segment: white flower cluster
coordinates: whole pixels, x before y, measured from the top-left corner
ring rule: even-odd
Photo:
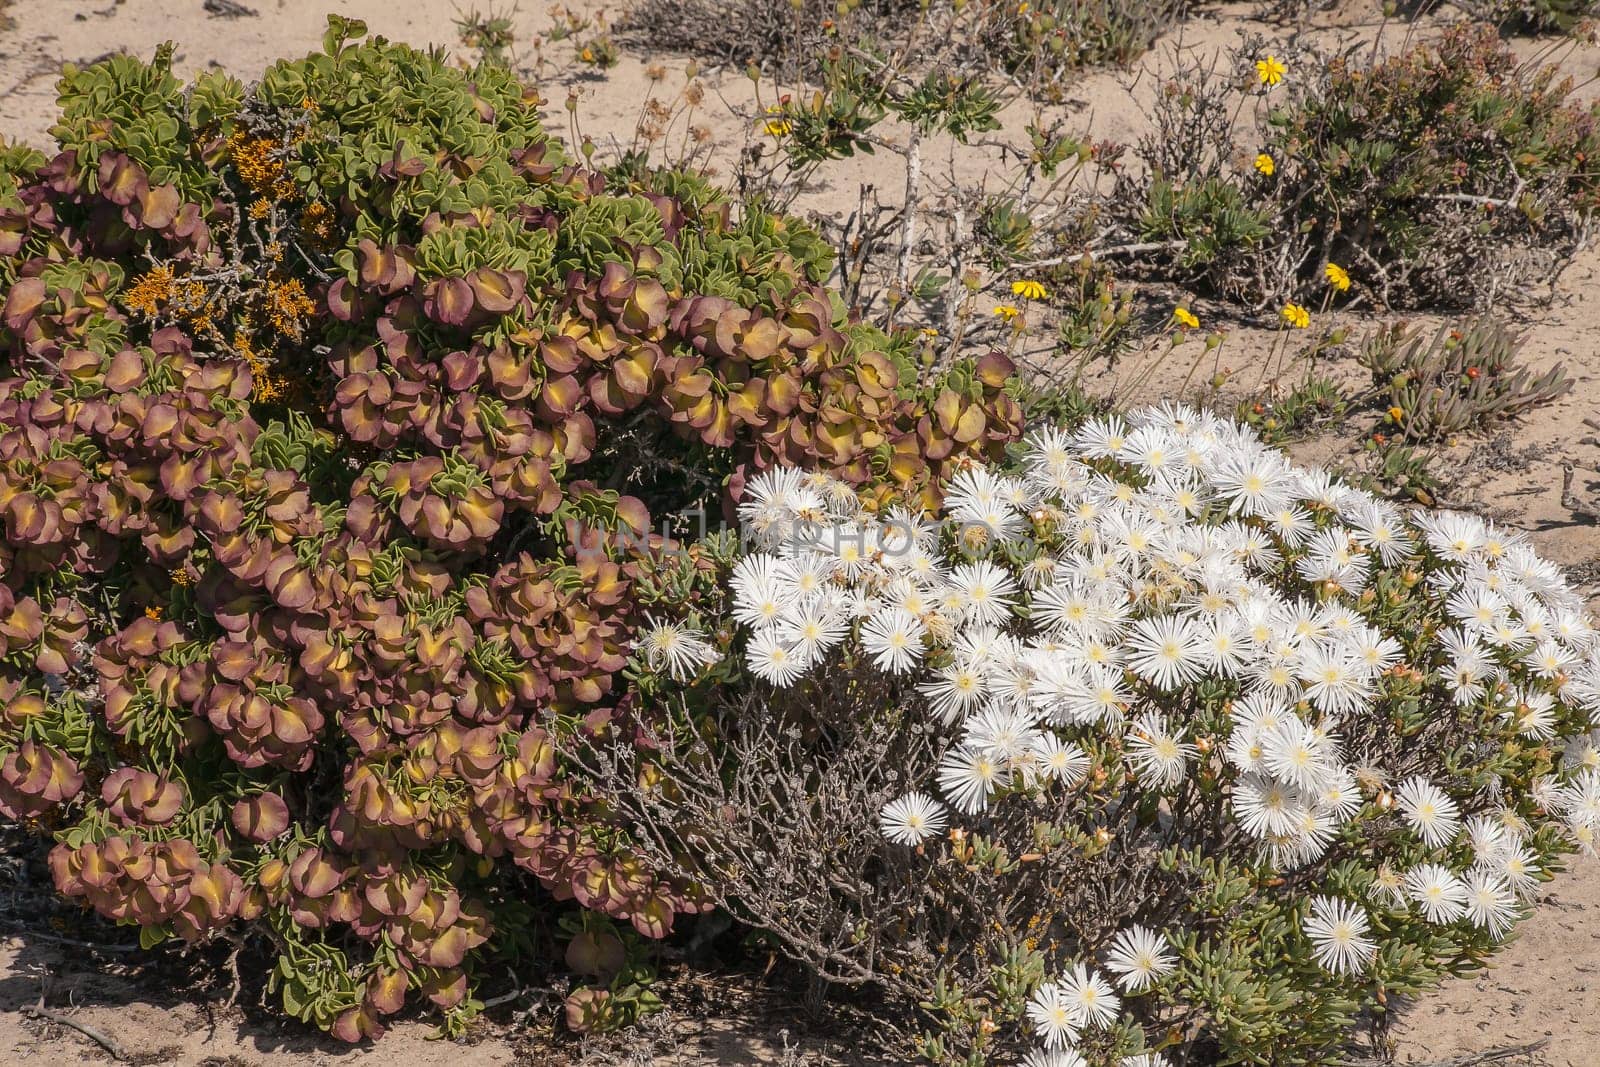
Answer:
[[[1171,794],[1204,766],[1225,784],[1236,821],[1281,868],[1318,860],[1350,820],[1394,810],[1437,861],[1379,874],[1386,905],[1413,907],[1433,923],[1467,921],[1501,935],[1541,873],[1514,813],[1463,820],[1457,798],[1421,776],[1390,784],[1385,769],[1347,763],[1340,728],[1366,716],[1362,731],[1389,728],[1380,704],[1387,675],[1401,674],[1461,708],[1492,706],[1526,739],[1567,743],[1561,774],[1538,785],[1545,810],[1560,814],[1579,845],[1591,849],[1600,825],[1600,733],[1557,739],[1600,720],[1600,640],[1558,570],[1535,555],[1521,536],[1457,512],[1408,515],[1321,472],[1298,468],[1243,426],[1181,406],[1165,405],[1034,435],[1018,476],[969,466],[948,485],[943,524],[903,511],[868,514],[852,489],[825,476],[778,468],[753,479],[739,511],[757,546],[732,573],[735,619],[748,629],[747,669],[777,687],[789,686],[842,647],[857,650],[880,671],[911,678],[955,740],[937,770],[937,790],[956,811],[973,817],[1009,790],[1076,786],[1090,770],[1084,732],[1119,740],[1137,789]],[[1038,992],[1029,1011],[1050,1052],[1062,1053],[1079,1030],[1114,1019],[1118,1000],[1104,980],[1083,966]],[[1320,963],[1334,972],[1360,971],[1378,950],[1361,904],[1319,896],[1302,927]],[[1406,569],[1443,610],[1422,654],[1415,634],[1383,633],[1364,593],[1380,572]],[[944,831],[945,804],[915,792],[884,807],[880,823],[888,840],[914,846]],[[1226,683],[1235,693],[1222,736],[1196,736],[1179,697],[1203,682]],[[1160,935],[1141,930],[1145,976],[1159,978]]]

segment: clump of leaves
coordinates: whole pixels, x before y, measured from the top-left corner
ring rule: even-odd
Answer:
[[[485,11],[472,9],[457,16],[455,22],[458,39],[463,46],[477,51],[483,63],[508,66],[513,62],[512,49],[515,43],[514,23],[510,14],[492,9]]]
[[[1516,359],[1523,340],[1497,319],[1487,316],[1470,321],[1444,324],[1430,335],[1398,322],[1374,332],[1362,343],[1359,358],[1385,396],[1386,421],[1393,434],[1411,442],[1430,442],[1483,427],[1488,422],[1508,418],[1559,398],[1574,385],[1559,363],[1538,373]]]
[[[1080,365],[1100,360],[1111,368],[1133,342],[1133,319],[1134,305],[1132,288],[1118,283],[1109,268],[1087,255],[1076,259],[1054,274],[1059,337],[1063,346],[1072,352]]]
[[[753,485],[742,546],[727,535],[702,548],[729,577],[657,627],[674,638],[640,659],[639,720],[654,744],[585,754],[585,767],[629,818],[656,864],[703,884],[826,982],[879,988],[898,1009],[889,1025],[919,1055],[947,1067],[1084,1058],[1123,1066],[1149,1061],[1301,1065],[1331,1063],[1391,1000],[1487,964],[1566,854],[1594,849],[1594,712],[1600,705],[1600,652],[1579,595],[1511,534],[1469,514],[1408,512],[1289,461],[1247,428],[1179,403],[1039,429],[1009,468],[968,467],[946,497],[946,515],[895,546],[889,529],[903,520],[858,507],[849,494],[775,470]],[[1559,614],[1570,620],[1545,642],[1488,640]],[[807,569],[818,553],[850,561],[813,584]],[[1198,560],[1214,537],[1236,537],[1245,550]],[[1138,561],[1105,552],[1123,536],[1140,540]],[[711,654],[674,665],[678,642],[700,643]],[[1172,455],[1188,456],[1181,485],[1167,481]],[[1304,643],[1300,668],[1287,666],[1296,630]],[[818,498],[837,502],[829,520],[815,521]],[[1222,663],[1201,649],[1219,628]],[[1096,662],[1120,647],[1126,658],[1109,671]],[[810,647],[779,635],[811,627]]]
[[[791,0],[781,3],[746,4],[730,0],[642,0],[618,26],[619,33],[647,38],[653,47],[685,52],[713,60],[755,65],[776,74],[796,77],[814,73],[825,53],[818,43],[833,38],[843,22],[847,28],[858,23],[883,27],[887,37],[897,28],[913,24],[922,5],[916,0]]]
[[[1442,489],[1442,482],[1434,468],[1435,456],[1429,449],[1410,445],[1401,440],[1391,438],[1379,431],[1364,443],[1363,463],[1355,480],[1364,489],[1375,494],[1430,506],[1434,505]]]
[[[1236,419],[1253,429],[1268,443],[1279,445],[1303,437],[1319,424],[1342,417],[1347,409],[1347,400],[1332,379],[1316,375],[1308,375],[1281,399],[1243,400],[1237,406]]]

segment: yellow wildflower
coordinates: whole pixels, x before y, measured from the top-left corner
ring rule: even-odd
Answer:
[[[1255,170],[1265,176],[1272,176],[1275,171],[1275,162],[1269,154],[1265,153],[1259,153],[1255,158],[1253,166]]]
[[[1398,406],[1392,406],[1387,409],[1387,413],[1389,417],[1393,422],[1398,423],[1403,419],[1405,414],[1404,409]]]
[[[767,134],[776,138],[785,136],[792,132],[792,124],[786,120],[769,120],[764,123],[763,129]]]
[[[163,618],[164,612],[163,608],[159,606],[150,606],[145,609],[144,613],[147,618],[155,621],[159,621]]]
[[[993,314],[1009,322],[1017,318],[1020,314],[1020,310],[1014,305],[1003,304],[993,307]]]
[[[1269,54],[1265,59],[1256,62],[1256,68],[1258,76],[1261,83],[1268,86],[1276,86],[1282,82],[1287,72],[1287,68],[1285,64],[1274,56]]]
[[[1281,309],[1281,319],[1293,328],[1305,328],[1309,326],[1310,318],[1309,312],[1302,306],[1292,303],[1288,303]]]
[[[1013,295],[1025,300],[1037,300],[1044,299],[1047,294],[1046,288],[1039,281],[1023,279],[1012,283],[1011,288]]]
[[[1180,306],[1175,309],[1172,317],[1181,327],[1192,329],[1198,329],[1200,324],[1198,318],[1188,309]]]
[[[1325,276],[1330,285],[1341,292],[1348,291],[1351,285],[1351,278],[1342,267],[1330,262],[1325,266]]]

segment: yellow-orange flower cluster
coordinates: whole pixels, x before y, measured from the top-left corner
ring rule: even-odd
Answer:
[[[229,156],[241,180],[250,188],[258,193],[278,199],[288,199],[294,195],[295,188],[282,162],[271,155],[277,144],[269,138],[249,136],[241,132],[233,135],[229,141]]]
[[[334,212],[328,205],[320,201],[316,201],[307,205],[301,214],[300,227],[317,247],[327,247],[333,243],[334,231]]]
[[[173,273],[169,266],[159,265],[152,268],[138,279],[123,295],[124,306],[147,317],[153,317],[158,314],[162,305],[171,300],[173,293]]]
[[[278,333],[291,339],[298,340],[301,336],[303,322],[316,311],[315,304],[305,292],[302,282],[298,279],[290,279],[286,281],[271,280],[267,285],[268,311],[271,324]]]
[[[256,351],[249,336],[242,329],[233,337],[233,347],[251,368],[251,399],[260,403],[271,403],[283,399],[289,392],[290,382],[287,378],[272,373],[271,365],[266,357]]]

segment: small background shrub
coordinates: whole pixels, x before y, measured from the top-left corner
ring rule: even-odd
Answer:
[[[1281,58],[1294,73],[1278,88],[1242,78],[1264,47],[1252,45],[1223,68],[1191,61],[1163,88],[1153,113],[1156,129],[1138,148],[1145,172],[1124,177],[1118,196],[1121,223],[1130,239],[1173,245],[1161,261],[1172,278],[1262,307],[1288,300],[1316,300],[1325,264],[1337,263],[1362,281],[1351,297],[1387,307],[1484,305],[1539,290],[1575,248],[1597,192],[1590,161],[1600,145],[1594,110],[1571,102],[1571,87],[1552,72],[1520,64],[1492,31],[1463,24],[1438,39],[1369,65],[1360,50],[1333,57],[1298,51]]]

